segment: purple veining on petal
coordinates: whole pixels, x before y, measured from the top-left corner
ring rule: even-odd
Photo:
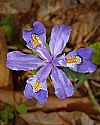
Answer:
[[[38,46],[37,51],[40,55],[40,56],[43,60],[47,60],[49,62],[50,59],[51,61],[51,57],[49,52],[46,48],[40,47],[39,48]]]
[[[10,52],[7,55],[7,66],[9,69],[16,70],[23,70],[25,71],[34,69],[39,68],[36,75],[30,78],[26,81],[27,83],[25,87],[24,94],[26,98],[31,99],[32,99],[33,96],[39,103],[43,103],[47,101],[48,95],[47,85],[46,81],[50,73],[50,75],[52,80],[53,86],[54,84],[55,92],[56,96],[60,98],[60,99],[64,99],[73,95],[74,91],[73,85],[72,85],[71,81],[70,81],[62,70],[57,67],[60,66],[68,67],[73,70],[79,72],[85,73],[90,72],[90,73],[95,71],[96,69],[96,65],[94,65],[91,61],[91,59],[93,51],[91,48],[81,48],[76,51],[69,52],[66,56],[65,54],[61,55],[61,54],[69,39],[70,34],[71,32],[71,28],[67,26],[63,25],[58,25],[54,26],[51,33],[51,37],[49,45],[50,49],[50,54],[48,49],[47,51],[45,44],[46,42],[46,30],[44,26],[40,21],[37,21],[33,23],[33,25],[32,29],[28,30],[23,30],[23,38],[26,42],[26,46],[31,49],[36,51],[37,52],[39,57],[34,56],[30,54],[25,54],[18,51]],[[76,63],[74,63],[78,61],[76,60],[70,62],[70,58],[69,57],[69,61],[67,57],[69,56],[74,57],[78,56],[76,57],[78,58],[71,58],[74,59],[82,59],[82,62]],[[70,63],[74,62],[73,63],[73,64]],[[79,56],[80,58],[77,57]]]
[[[37,78],[37,76],[34,76],[30,78],[27,80],[26,88],[25,86],[24,94],[27,98],[31,98],[34,97],[39,103],[43,103],[47,101],[48,96],[48,92],[47,87],[46,80],[42,82],[40,81],[42,81],[40,77],[40,79]],[[35,90],[34,85],[36,82],[36,80],[39,80],[39,83],[41,86],[40,90],[38,91]]]
[[[7,60],[6,64],[9,69],[18,70],[24,70],[25,71],[35,69],[43,65],[44,63],[42,62],[44,61],[30,54],[26,54],[22,53],[19,51],[12,51],[14,52],[9,52],[7,55]]]
[[[52,70],[51,77],[55,90],[55,92],[56,96],[60,98],[61,99],[66,99],[64,98],[68,97],[72,96],[74,91],[73,86],[71,82],[64,73],[63,71],[57,68],[55,68]]]
[[[33,95],[32,86],[30,84],[26,84],[24,91],[24,96],[29,99],[32,99]]]
[[[42,80],[41,81],[41,82],[45,81],[49,75],[51,71],[52,67],[52,64],[48,63],[41,68],[39,70],[37,73],[37,77]]]
[[[49,45],[51,53],[53,56],[57,56],[57,55],[61,54],[67,42],[68,42],[71,31],[71,28],[69,26],[61,25],[58,25],[54,26],[51,33],[51,37]]]
[[[73,70],[77,72],[84,73],[89,73],[87,72],[91,73],[95,71],[96,69],[96,65],[92,63],[92,59],[93,49],[89,48],[81,48],[76,51],[73,51],[69,52],[64,58],[64,55],[61,59],[59,56],[58,61],[58,62],[61,66],[68,67]],[[82,60],[81,61],[79,64],[75,63],[76,64],[72,63],[67,63],[67,62],[65,59],[66,56],[66,58],[70,56],[71,57],[78,56],[80,56],[78,57]]]
[[[77,65],[77,72],[85,73],[89,73],[87,72],[91,73],[95,71],[96,69],[96,65],[92,63],[92,59],[93,49],[91,48],[81,48],[77,50],[77,54],[82,57],[82,63],[79,65]]]
[[[89,60],[90,58],[90,61],[93,54],[93,49],[91,48],[81,48],[77,50],[77,54],[83,58],[88,59]]]
[[[33,25],[32,30],[28,31],[30,30],[28,29],[23,30],[22,34],[23,36],[23,38],[26,42],[26,46],[31,49],[35,50],[36,47],[35,46],[33,42],[32,41],[32,37],[33,35],[37,35],[37,37],[39,40],[40,42],[41,40],[41,46],[44,47],[45,47],[46,39],[46,30],[44,26],[40,21],[37,21],[33,23]]]
[[[89,73],[87,72],[91,73],[96,71],[96,65],[94,64],[89,60],[85,60],[84,62],[83,60],[83,63],[79,65],[77,65],[77,72],[84,73]]]

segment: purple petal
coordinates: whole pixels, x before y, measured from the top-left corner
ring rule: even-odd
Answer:
[[[23,30],[23,38],[26,42],[26,46],[31,49],[35,50],[36,47],[35,46],[33,42],[32,41],[32,35],[36,35],[39,40],[40,41],[41,41],[39,46],[45,47],[46,37],[46,30],[44,26],[40,21],[37,21],[33,23],[32,31],[31,29],[29,32],[29,29],[25,30]]]
[[[38,79],[37,76],[36,76],[29,78],[27,81],[27,83],[24,91],[24,95],[29,98],[31,94],[31,97],[34,97],[39,103],[43,103],[47,101],[48,95],[48,93],[46,81],[42,82],[41,83],[41,79]],[[36,91],[35,87],[34,89],[34,83],[35,85],[36,80],[39,80],[39,85],[40,83],[41,87],[39,91]],[[29,91],[28,85],[30,87],[31,85],[31,89],[29,90],[31,90],[29,93],[28,89]]]
[[[76,51],[73,51],[69,53],[66,57],[69,56],[76,56],[76,55],[81,57],[82,61],[80,64],[67,64],[66,62],[66,67],[68,67],[73,70],[81,73],[89,73],[87,72],[91,73],[95,71],[96,69],[96,65],[93,64],[91,60],[92,55],[93,53],[93,49],[89,48],[81,48]]]
[[[84,73],[89,73],[87,72],[91,73],[95,71],[96,69],[96,65],[91,62],[92,61],[86,60],[84,61],[83,62],[83,63],[79,65],[77,65],[77,72]]]
[[[32,33],[33,35],[32,30],[25,29],[24,31],[23,29],[22,36],[22,37],[26,43],[26,45],[29,49],[33,49],[34,51],[34,46],[32,42]]]
[[[33,24],[33,33],[34,33],[40,36],[40,35],[45,34],[46,34],[46,30],[45,27],[42,22],[38,21],[35,21]]]
[[[45,27],[42,22],[38,21],[37,21],[33,23],[33,34],[35,34],[39,37],[42,42],[42,47],[45,47],[46,39],[46,31]]]
[[[57,56],[57,61],[60,66],[69,67],[70,67],[70,64],[67,64],[66,59],[66,57],[72,56],[70,57],[75,56],[78,54],[74,51],[72,51],[70,52],[66,55],[64,54],[58,57]]]
[[[63,55],[62,55],[58,57],[56,57],[56,66],[62,66],[66,67],[66,57],[64,53]]]
[[[69,67],[71,69],[75,71],[77,70],[77,64],[71,63],[67,63],[67,60],[66,62],[66,66],[64,67]],[[66,56],[66,58],[70,56],[73,57],[73,56],[77,56],[77,55],[76,51],[73,51],[69,52]]]
[[[23,30],[23,34],[22,35],[24,36],[22,36],[25,42],[26,40],[27,44],[30,40],[31,42],[32,34],[32,30]]]
[[[35,69],[41,66],[42,64],[43,66],[43,61],[40,59],[32,55],[28,54],[21,53],[20,51],[12,51],[14,52],[9,52],[7,55],[7,63],[6,63],[8,68],[14,70],[24,70],[25,71]]]
[[[72,96],[74,92],[72,83],[71,82],[67,77],[64,72],[56,67],[56,68],[53,69],[51,73],[51,77],[55,90],[55,92],[56,96],[60,98],[61,99],[66,99],[64,98]]]
[[[81,48],[77,50],[77,54],[82,57],[86,59],[91,59],[93,53],[93,49],[91,48]]]
[[[92,59],[93,49],[91,48],[81,48],[77,50],[77,54],[81,57],[82,57],[82,63],[79,65],[77,65],[77,71],[82,73],[86,73],[90,72],[91,73],[95,71],[96,69],[96,65],[92,63]]]
[[[48,96],[48,91],[42,90],[38,91],[40,92],[35,93],[35,96],[34,96],[40,104],[44,104],[43,103],[47,102]]]
[[[29,99],[32,99],[33,93],[32,86],[30,84],[26,84],[24,91],[24,96]]]
[[[77,55],[78,54],[74,51],[69,52],[66,56],[65,54],[59,57],[57,57],[58,66],[57,64],[57,66],[69,67],[71,69],[75,71],[77,70],[77,64],[71,63],[67,63],[66,58],[70,56],[72,57]]]
[[[53,27],[51,34],[50,45],[49,43],[50,50],[52,55],[57,56],[57,55],[62,53],[63,50],[66,45],[67,41],[68,42],[71,31],[71,28],[67,26],[63,25],[57,25]]]
[[[40,79],[42,80],[40,81],[45,81],[50,73],[52,68],[52,64],[48,63],[41,68],[40,69],[37,73],[37,77]]]
[[[38,46],[37,51],[40,55],[40,56],[44,61],[44,59],[48,61],[51,60],[51,57],[47,49],[45,48],[39,47]]]

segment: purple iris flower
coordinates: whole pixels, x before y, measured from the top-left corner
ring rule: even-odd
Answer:
[[[46,47],[46,30],[44,26],[41,22],[37,21],[33,24],[33,25],[32,29],[29,29],[23,30],[23,39],[25,40],[26,44],[27,47],[37,52],[39,56],[35,56],[30,54],[25,54],[21,52],[17,51],[9,52],[7,55],[7,66],[9,69],[16,70],[23,70],[25,71],[29,70],[38,69],[37,74],[33,76],[26,81],[27,83],[25,87],[24,94],[27,98],[31,99],[33,96],[39,103],[43,103],[47,101],[48,95],[47,85],[46,81],[49,75],[50,75],[53,85],[55,89],[55,94],[58,98],[63,99],[72,96],[74,92],[74,88],[71,82],[65,74],[59,67],[68,67],[73,70],[82,73],[93,72],[96,70],[96,66],[91,62],[91,58],[93,51],[91,48],[81,48],[76,51],[70,51],[67,55],[63,54],[62,56],[62,52],[65,47],[67,42],[68,42],[71,31],[71,28],[67,26],[63,25],[56,25],[52,28],[51,37],[49,45],[49,51]]]

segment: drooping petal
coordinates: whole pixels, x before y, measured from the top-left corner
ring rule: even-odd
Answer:
[[[41,66],[42,64],[43,66],[43,61],[41,59],[29,54],[25,54],[19,51],[12,51],[14,52],[9,52],[7,55],[7,63],[6,64],[9,69],[16,70],[24,70],[25,71],[35,69]]]
[[[77,72],[84,73],[91,73],[96,71],[96,65],[94,64],[89,60],[85,60],[81,63],[83,64],[77,65]]]
[[[69,52],[66,56],[66,58],[69,57],[71,57],[72,60],[71,63],[67,62],[67,61],[66,59],[66,64],[65,67],[68,67],[73,70],[77,72],[84,73],[89,73],[87,72],[91,73],[95,71],[96,69],[96,65],[92,63],[92,61],[91,57],[92,59],[93,49],[89,48],[81,48],[76,51],[73,51]],[[80,58],[78,61],[76,60],[76,62],[72,63],[73,59],[73,57],[75,56],[74,60],[76,58],[78,58],[76,59]],[[79,60],[79,64],[78,62]]]
[[[91,48],[81,48],[77,50],[77,54],[85,59],[89,59],[87,60],[91,59],[93,53],[93,49]]]
[[[45,27],[42,22],[38,21],[37,21],[33,23],[33,34],[35,34],[39,36],[43,44],[41,45],[45,46],[46,38],[46,31]]]
[[[51,60],[51,58],[50,54],[47,49],[42,47],[38,47],[37,50],[37,51],[40,55],[40,56],[43,60],[47,60],[47,61]]]
[[[44,26],[40,21],[37,21],[33,23],[33,26],[31,30],[27,29],[23,30],[23,38],[26,42],[26,46],[29,48],[34,50],[39,46],[45,47],[46,37],[46,30]]]
[[[71,31],[71,28],[67,26],[63,25],[57,25],[53,27],[51,34],[50,45],[49,43],[50,50],[52,55],[57,56],[59,54],[61,54],[67,42],[68,42]]]
[[[59,69],[56,67],[55,69],[54,67],[51,73],[51,78],[55,89],[55,93],[57,97],[61,99],[66,99],[64,98],[69,97],[73,95],[74,91],[73,86],[71,82],[67,77],[64,72],[60,69]]]
[[[32,35],[32,30],[31,29],[29,30],[23,30],[23,32],[22,36],[24,40],[24,42],[25,40],[27,44],[31,41]]]
[[[32,86],[30,84],[26,84],[24,91],[24,96],[29,99],[32,99],[33,93]]]
[[[96,65],[92,63],[92,59],[93,49],[91,48],[81,48],[77,50],[77,54],[81,57],[82,57],[82,63],[79,65],[77,65],[77,71],[83,73],[89,73],[87,72],[91,73],[95,71],[96,69]]]
[[[27,80],[26,88],[25,86],[24,95],[25,95],[27,99],[28,98],[32,97],[30,98],[34,97],[39,103],[43,103],[47,101],[48,95],[48,93],[46,81],[42,82],[41,83],[41,79],[38,79],[37,76],[34,76],[32,77]],[[30,93],[28,90],[30,89]],[[30,88],[28,88],[29,86]]]

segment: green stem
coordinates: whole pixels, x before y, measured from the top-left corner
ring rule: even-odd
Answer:
[[[89,85],[87,81],[85,81],[84,84],[88,91],[89,96],[93,104],[95,109],[99,112],[100,112],[100,107],[97,101],[96,100],[95,96],[93,94]]]

